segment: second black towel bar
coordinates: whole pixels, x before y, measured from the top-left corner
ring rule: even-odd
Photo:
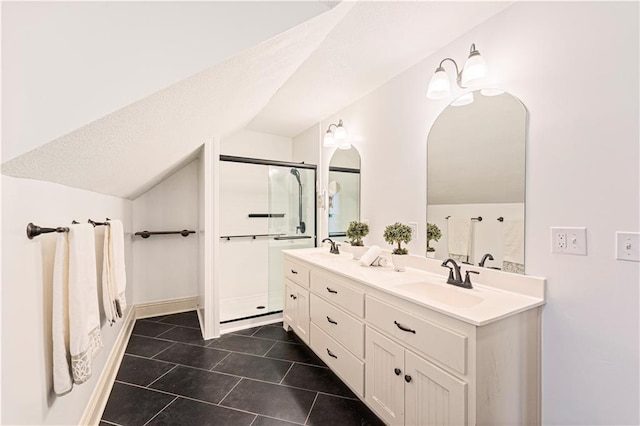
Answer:
[[[182,235],[184,237],[188,237],[190,233],[191,234],[195,234],[196,231],[191,230],[173,231],[148,231],[144,230],[146,231],[140,231],[135,233],[134,235],[140,236],[145,239],[150,237],[152,235],[159,235],[178,234]]]

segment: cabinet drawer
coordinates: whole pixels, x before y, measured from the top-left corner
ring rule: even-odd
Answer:
[[[285,277],[306,288],[310,287],[309,286],[309,275],[310,273],[308,268],[296,263],[290,261],[286,259],[284,261],[284,275]]]
[[[462,374],[466,374],[467,362],[467,337],[458,333],[426,320],[407,313],[398,308],[373,298],[367,297],[366,310],[367,321],[398,340],[407,344],[436,360]]]
[[[364,358],[364,324],[348,314],[325,301],[321,297],[311,294],[311,320],[320,328],[349,350],[359,358]]]
[[[318,356],[339,376],[350,386],[353,391],[361,397],[364,397],[364,363],[356,357],[313,323],[311,323],[311,347]]]
[[[311,275],[311,289],[332,303],[359,317],[364,317],[364,293],[348,286],[327,275],[314,271]]]

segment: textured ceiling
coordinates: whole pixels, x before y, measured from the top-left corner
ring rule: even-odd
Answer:
[[[351,103],[507,6],[507,2],[342,2],[331,10],[234,56],[228,60],[165,89],[146,97],[3,164],[1,172],[11,176],[44,180],[126,198],[135,198],[193,156],[200,145],[216,136],[224,136],[243,128],[287,136],[295,136],[321,119]]]
[[[353,4],[344,3],[321,15],[251,48],[216,66],[116,111],[47,144],[3,164],[2,172],[11,176],[44,180],[126,198],[134,198],[156,184],[170,171],[190,157],[197,148],[217,135],[225,135],[243,127],[259,112],[274,94],[311,54]]]
[[[338,23],[322,44],[278,92],[247,127],[252,130],[294,137],[319,121],[353,102],[449,43],[510,4],[506,2],[429,2],[358,2],[342,21]]]

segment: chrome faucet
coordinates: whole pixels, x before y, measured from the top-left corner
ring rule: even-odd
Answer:
[[[487,259],[490,260],[494,260],[494,258],[490,253],[486,253],[481,259],[480,263],[479,261],[479,266],[482,267],[484,267]]]
[[[331,245],[330,249],[330,253],[335,254],[340,254],[338,247],[338,246],[334,241],[329,238],[326,238],[322,240],[323,243],[327,241],[329,241]]]

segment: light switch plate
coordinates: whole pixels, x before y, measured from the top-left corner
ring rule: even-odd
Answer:
[[[616,259],[623,260],[640,262],[640,233],[636,232],[620,232],[616,232]]]
[[[562,254],[587,255],[587,236],[585,227],[552,227],[551,231],[552,253]]]

